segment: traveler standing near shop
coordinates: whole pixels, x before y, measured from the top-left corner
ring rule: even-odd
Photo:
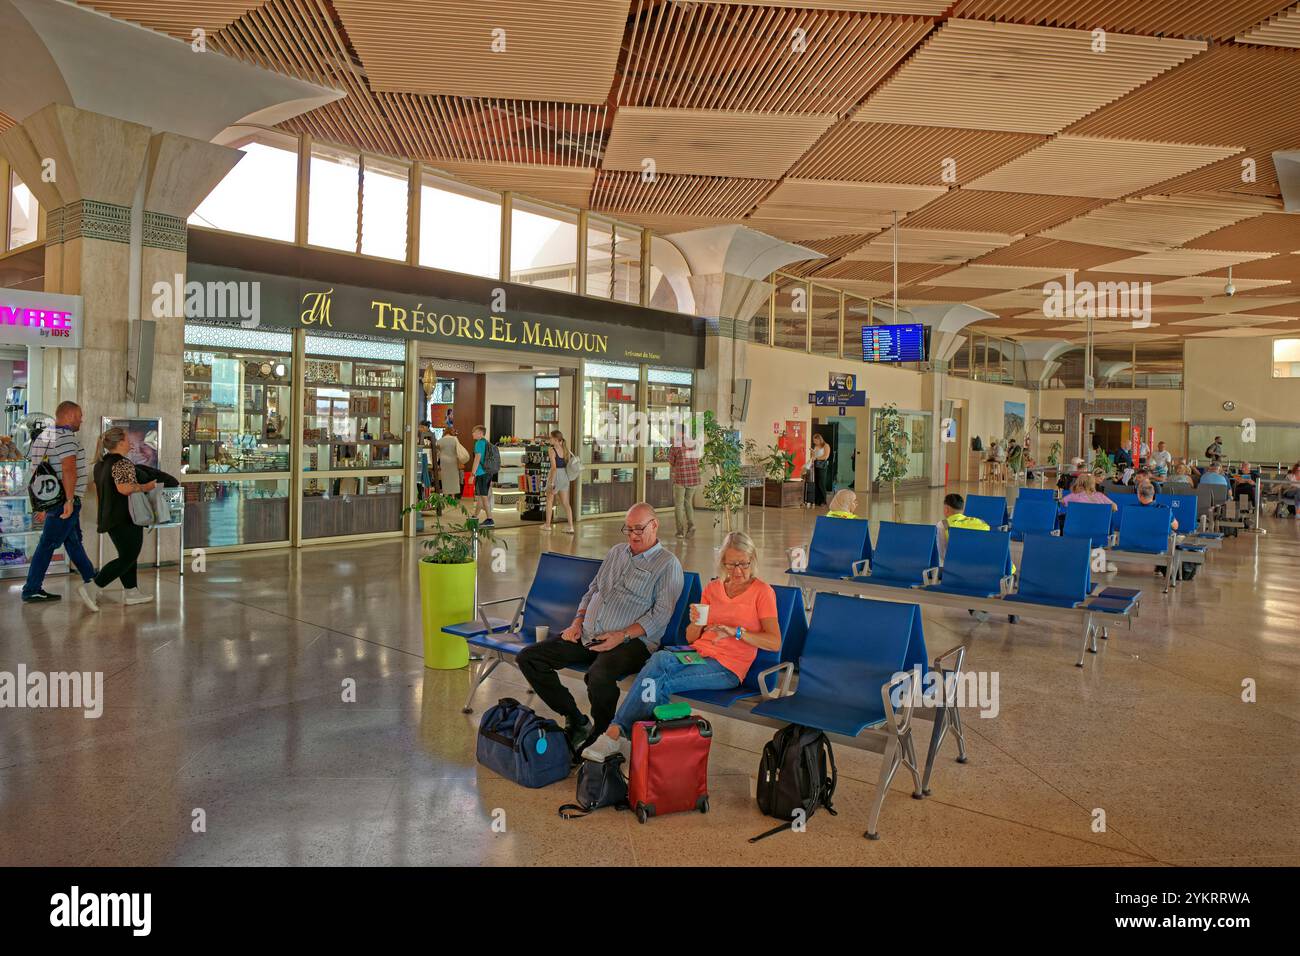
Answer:
[[[627,512],[622,530],[628,542],[612,546],[576,609],[573,621],[559,636],[527,645],[517,656],[518,668],[535,692],[553,711],[565,717],[565,731],[576,753],[606,730],[615,713],[620,693],[618,681],[639,671],[661,643],[683,586],[684,575],[679,560],[658,541],[658,519],[651,505],[641,501]],[[564,686],[556,672],[570,664],[590,664],[585,678],[592,718],[583,715],[571,693]]]
[[[123,603],[129,605],[149,603],[154,596],[144,594],[138,589],[137,564],[143,541],[143,528],[135,523],[130,512],[129,501],[132,494],[152,491],[157,483],[153,480],[141,483],[132,462],[124,455],[130,448],[125,429],[113,426],[100,437],[94,474],[98,498],[98,532],[108,534],[118,555],[101,568],[93,583],[87,586],[91,603],[95,603],[100,593],[115,580],[120,580],[124,589]]]
[[[1211,463],[1221,463],[1223,456],[1223,448],[1221,436],[1215,436],[1214,441],[1205,449],[1205,456],[1209,459]]]
[[[80,524],[81,499],[87,487],[88,473],[85,451],[76,436],[83,419],[82,409],[74,401],[59,403],[55,415],[55,427],[43,430],[32,443],[27,456],[34,467],[47,460],[59,476],[65,498],[64,504],[45,513],[41,536],[31,558],[28,575],[22,590],[22,600],[26,603],[58,601],[62,595],[50,594],[43,589],[44,578],[55,550],[63,546],[67,558],[82,576],[83,583],[77,587],[77,594],[91,610],[98,610],[88,586],[95,576],[94,566],[85,552]]]
[[[499,453],[495,445],[487,440],[485,426],[477,425],[472,430],[474,442],[474,453],[471,470],[474,477],[474,515],[477,519],[480,510],[485,511],[486,517],[482,522],[483,526],[494,526],[492,514],[492,482],[495,478],[499,467]]]
[[[668,449],[668,460],[673,491],[676,537],[681,538],[693,537],[695,532],[693,497],[696,489],[701,483],[698,455],[686,446],[686,426],[679,426],[673,442]]]
[[[568,469],[573,458],[561,431],[553,429],[550,433],[550,442],[548,450],[550,468],[547,480],[546,493],[547,502],[546,518],[541,530],[548,531],[552,530],[552,518],[557,494],[567,514],[569,525],[566,533],[575,534],[575,526],[573,510],[570,501],[570,487],[573,479]]]
[[[462,468],[459,458],[460,453],[464,450],[456,436],[454,427],[448,427],[436,442],[437,464],[442,494],[459,498],[463,489]]]
[[[820,433],[814,433],[812,440],[811,458],[806,466],[808,476],[813,483],[814,491],[813,504],[818,506],[826,504],[827,494],[830,489],[830,472],[829,467],[831,451],[830,447]]]

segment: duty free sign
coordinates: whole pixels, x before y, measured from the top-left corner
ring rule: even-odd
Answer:
[[[11,289],[0,289],[0,344],[61,348],[82,348],[83,301],[81,296],[76,296]]]

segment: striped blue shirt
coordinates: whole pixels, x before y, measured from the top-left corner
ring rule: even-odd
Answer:
[[[88,480],[88,469],[86,453],[74,431],[65,425],[45,428],[31,444],[28,455],[33,468],[47,459],[62,482],[62,461],[69,457],[73,457],[76,465],[76,481],[74,495],[80,497],[85,496]]]
[[[661,642],[683,586],[683,572],[677,557],[657,543],[639,555],[634,555],[627,543],[621,543],[611,548],[579,605],[578,612],[585,612],[583,631],[588,637],[640,624],[646,634],[640,638],[653,653]]]

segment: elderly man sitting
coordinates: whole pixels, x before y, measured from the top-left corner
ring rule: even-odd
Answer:
[[[628,510],[622,531],[628,540],[611,548],[578,607],[573,621],[558,638],[535,643],[518,653],[518,666],[532,688],[552,710],[565,717],[567,734],[577,753],[609,726],[619,700],[618,680],[639,672],[661,642],[683,586],[683,571],[677,558],[658,541],[658,520],[652,507],[642,501]],[[570,664],[590,664],[586,679],[592,718],[584,717],[571,693],[562,685],[557,671]]]

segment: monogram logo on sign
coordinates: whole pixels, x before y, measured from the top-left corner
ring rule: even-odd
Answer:
[[[315,324],[332,326],[330,314],[333,288],[329,290],[321,292],[311,292],[304,294],[301,302],[305,307],[300,316],[301,323],[305,325],[311,325]]]

